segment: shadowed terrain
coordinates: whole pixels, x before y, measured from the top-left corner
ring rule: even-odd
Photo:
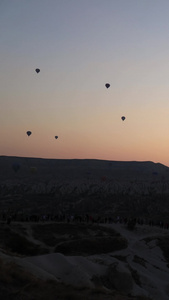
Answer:
[[[169,176],[168,167],[150,162],[124,162],[89,160],[60,160],[12,157],[0,157],[0,252],[1,260],[0,291],[3,299],[44,299],[48,298],[65,300],[78,299],[120,299],[168,299],[169,293],[168,277],[169,253],[168,241],[169,237],[168,230],[169,220],[168,216],[169,208],[168,198],[169,194]],[[156,286],[162,287],[159,291]]]
[[[6,157],[0,156],[0,198],[1,212],[6,212],[10,209],[14,215],[17,213],[18,220],[30,214],[50,214],[54,215],[63,214],[104,214],[116,216],[119,215],[125,217],[144,217],[153,219],[155,221],[163,220],[167,222],[169,207],[168,199],[169,191],[169,168],[159,163],[147,162],[124,162],[112,161],[90,160],[80,160],[76,159],[72,160],[43,159],[35,158]],[[19,168],[15,169],[16,163]]]
[[[0,290],[1,294],[4,299],[32,299],[36,296],[36,299],[46,299],[45,297],[52,299],[68,300],[73,299],[89,299],[93,300],[98,299],[114,299],[119,300],[136,299],[145,300],[151,298],[144,296],[136,296],[138,297],[124,295],[109,280],[112,271],[110,267],[107,275],[101,277],[93,276],[93,281],[96,287],[92,289],[85,287],[78,287],[62,282],[55,281],[50,279],[45,280],[37,276],[24,266],[22,259],[32,256],[34,258],[46,253],[54,253],[60,245],[59,252],[68,255],[75,255],[86,256],[95,261],[100,262],[103,266],[105,263],[99,255],[109,253],[109,257],[113,257],[119,262],[123,261],[127,262],[127,257],[124,251],[128,249],[128,240],[117,231],[109,226],[90,224],[76,224],[54,223],[45,223],[41,224],[31,223],[14,223],[9,225],[1,224],[0,236],[1,256],[0,285]],[[158,239],[163,243],[163,251],[167,254],[169,249],[168,244],[162,236]],[[130,268],[133,278],[137,283],[141,285],[139,281],[139,276],[131,266]],[[144,265],[145,260],[140,257],[135,255],[134,259],[135,263]],[[146,240],[147,243],[157,238],[150,235]],[[122,225],[117,225],[118,227]]]

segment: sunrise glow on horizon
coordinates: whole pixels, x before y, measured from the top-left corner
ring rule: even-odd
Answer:
[[[168,16],[169,6],[169,1],[140,0],[84,0],[33,0],[25,1],[17,0],[11,1],[7,0],[0,3],[0,29],[1,45],[0,60],[1,64],[0,77],[1,92],[0,93],[1,112],[0,123],[0,155],[13,156],[65,159],[96,159],[126,161],[148,161],[159,162],[169,167],[169,38],[169,20]],[[110,88],[106,88],[104,83],[110,83]],[[33,133],[29,136],[25,133],[29,130]],[[40,69],[39,73],[35,72],[36,67]],[[120,120],[122,116],[126,117],[125,121]]]

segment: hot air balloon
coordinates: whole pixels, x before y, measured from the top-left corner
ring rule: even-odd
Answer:
[[[55,136],[55,139],[58,139],[58,136]]]
[[[16,162],[14,162],[12,166],[13,169],[16,173],[20,168],[20,164]]]
[[[28,131],[26,132],[29,137],[32,133],[31,131],[30,131]]]
[[[121,118],[123,122],[126,118],[124,117],[126,116],[123,116]]]
[[[38,68],[34,70],[38,73],[40,72],[40,69]]]
[[[106,88],[109,88],[110,86],[109,82],[108,84],[107,82],[105,85]]]

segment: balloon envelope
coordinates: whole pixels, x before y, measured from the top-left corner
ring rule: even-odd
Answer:
[[[109,82],[108,84],[107,82],[105,85],[106,88],[109,88],[110,86]]]
[[[125,116],[123,116],[120,118],[124,121],[125,120]]]
[[[40,69],[38,68],[34,70],[38,73],[40,72]]]
[[[27,131],[27,135],[29,136],[33,133],[31,131]]]
[[[58,139],[58,136],[55,136],[55,139]]]

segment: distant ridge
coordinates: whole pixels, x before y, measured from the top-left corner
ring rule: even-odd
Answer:
[[[162,178],[169,178],[169,168],[161,163],[156,163],[149,161],[113,161],[109,160],[89,159],[59,159],[37,158],[26,157],[8,156],[0,156],[0,180],[16,179],[16,178],[22,181],[25,179],[32,180],[31,168],[36,168],[37,172],[34,175],[34,180],[56,180],[60,179],[73,181],[72,180],[94,179],[98,180],[102,178],[114,180],[135,180],[133,179],[145,180],[149,179],[151,180],[158,177]],[[19,172],[15,172],[12,167],[14,163],[18,163],[20,166]]]

